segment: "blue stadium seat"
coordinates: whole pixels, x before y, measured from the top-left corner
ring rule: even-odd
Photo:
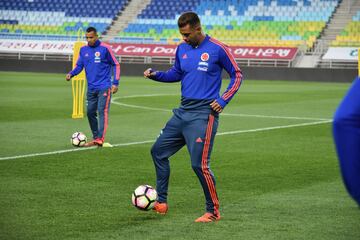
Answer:
[[[59,34],[72,35],[76,35],[79,28],[87,28],[89,22],[98,23],[97,25],[99,32],[103,32],[109,25],[118,12],[124,9],[130,0],[121,0],[117,1],[111,0],[59,0],[55,1],[51,0],[36,0],[32,1],[26,0],[0,0],[0,13],[1,24],[19,25],[18,28],[9,29],[2,31],[4,32],[8,31],[16,33],[24,32],[21,27],[35,25],[39,26],[38,30],[28,30],[32,27],[27,28],[27,32],[31,31],[35,34],[39,31],[39,33],[47,31],[47,26],[55,27],[59,30]]]

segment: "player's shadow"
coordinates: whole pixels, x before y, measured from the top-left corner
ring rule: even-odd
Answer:
[[[161,220],[164,217],[155,213],[144,212],[143,214],[138,214],[135,216],[133,216],[127,220],[129,220],[129,222],[133,222],[135,223],[147,221]]]

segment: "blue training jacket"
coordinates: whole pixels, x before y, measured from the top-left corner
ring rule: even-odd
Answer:
[[[206,107],[210,108],[209,104],[215,100],[224,108],[233,97],[238,90],[242,82],[243,77],[242,72],[236,63],[228,47],[217,40],[206,35],[205,39],[195,48],[186,43],[180,44],[176,51],[175,62],[172,68],[165,72],[157,71],[151,79],[162,82],[176,82],[181,81],[182,107],[189,109]],[[225,92],[220,96],[220,90],[222,81],[221,74],[224,68],[229,75],[231,80]]]
[[[81,72],[83,68],[85,68],[86,76],[89,90],[102,90],[110,88],[112,84],[118,86],[120,78],[120,66],[113,53],[109,45],[103,43],[97,40],[94,46],[88,46],[90,45],[83,46],[80,50],[79,58],[77,62],[76,67],[70,72],[71,76],[75,76]],[[111,80],[112,73],[111,71],[112,67],[113,69],[114,80],[112,83]]]
[[[348,92],[338,107],[334,116],[333,127],[333,134],[336,148],[340,164],[341,171],[344,183],[350,195],[356,200],[360,208],[360,93],[360,77],[357,77],[354,81]]]

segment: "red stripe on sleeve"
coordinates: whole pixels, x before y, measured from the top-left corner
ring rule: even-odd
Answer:
[[[228,91],[223,94],[222,98],[225,100],[227,100],[233,96],[239,88],[241,84],[243,76],[242,77],[242,73],[235,60],[233,56],[226,45],[216,39],[210,38],[210,41],[219,46],[223,49],[226,54],[231,62],[235,70],[236,71],[234,84],[232,86]]]
[[[101,41],[101,46],[106,47],[109,52],[116,66],[116,70],[115,79],[118,80],[120,79],[120,65],[115,56],[110,46],[102,42]]]

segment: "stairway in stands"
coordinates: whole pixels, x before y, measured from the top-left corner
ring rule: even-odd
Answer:
[[[138,14],[140,14],[143,9],[145,9],[148,4],[150,4],[151,0],[131,0],[124,10],[112,23],[110,27],[102,37],[103,42],[104,41],[109,41],[119,34],[118,33],[128,26],[129,23],[136,19]]]
[[[360,10],[360,0],[342,0],[339,6],[336,10],[323,32],[321,36],[317,41],[315,48],[315,52],[323,53],[326,52],[329,47],[331,42],[335,40],[337,35],[339,35],[344,28],[349,23],[356,12]]]

